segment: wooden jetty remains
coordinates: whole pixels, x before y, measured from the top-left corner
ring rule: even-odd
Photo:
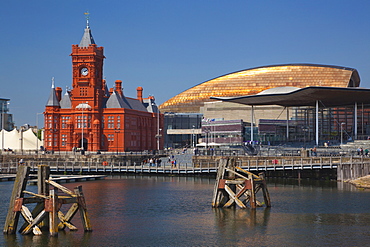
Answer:
[[[258,199],[256,194],[261,190],[263,194],[264,203],[266,207],[271,207],[271,204],[269,194],[263,174],[261,172],[258,176],[235,165],[235,158],[222,158],[219,162],[218,170],[214,190],[212,203],[212,207],[230,207],[236,205],[242,208],[247,208],[247,204],[249,203],[252,210],[258,206],[264,206]]]
[[[21,164],[18,170],[14,185],[4,228],[4,234],[15,234],[17,228],[20,215],[24,218],[25,222],[19,230],[22,234],[28,234],[32,232],[36,235],[41,235],[44,228],[49,230],[50,236],[58,236],[58,230],[62,230],[66,227],[73,231],[78,229],[70,221],[79,210],[81,216],[82,224],[85,231],[92,231],[92,229],[88,215],[85,200],[81,186],[76,187],[73,191],[49,179],[50,177],[50,167],[45,165],[40,165],[38,171],[38,192],[34,193],[25,190],[26,188],[30,171],[30,167]],[[65,215],[60,208],[65,204],[72,204]],[[31,212],[26,206],[26,204],[37,204]],[[58,193],[59,189],[63,194]],[[52,189],[48,188],[52,185]],[[27,193],[28,197],[25,196]]]
[[[68,183],[82,181],[87,181],[104,179],[107,175],[54,175],[49,178],[50,181],[61,183]],[[31,185],[37,185],[38,183],[38,179],[32,179],[27,182]]]

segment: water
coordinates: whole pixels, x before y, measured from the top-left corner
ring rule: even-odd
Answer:
[[[366,246],[370,241],[370,191],[356,189],[349,185],[335,182],[279,181],[270,180],[268,184],[272,205],[270,209],[260,208],[256,210],[244,209],[212,209],[211,204],[214,182],[214,178],[162,176],[122,176],[118,177],[109,177],[105,180],[63,184],[70,189],[82,184],[93,229],[91,233],[83,233],[79,214],[75,216],[72,222],[80,229],[76,232],[66,231],[59,232],[58,237],[49,237],[47,233],[42,236],[23,236],[18,233],[12,236],[0,235],[0,246],[324,246]],[[0,182],[1,199],[0,223],[4,225],[13,182]],[[36,192],[36,186],[28,186],[27,190]]]

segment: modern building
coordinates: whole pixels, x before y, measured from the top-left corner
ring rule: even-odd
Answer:
[[[44,114],[44,145],[47,150],[60,151],[70,151],[76,149],[91,151],[108,151],[112,152],[133,151],[163,149],[163,144],[160,131],[163,127],[163,117],[160,113],[153,97],[143,98],[143,88],[138,87],[136,99],[125,96],[122,87],[122,80],[115,81],[115,88],[108,89],[107,84],[103,77],[104,48],[96,45],[89,26],[88,18],[87,23],[81,42],[77,45],[72,45],[72,88],[63,94],[60,87],[55,88],[54,82],[47,102]]]
[[[163,103],[159,107],[162,112],[193,112],[200,113],[205,102],[216,102],[210,97],[233,97],[250,95],[254,95],[271,88],[286,87],[295,87],[302,88],[310,86],[343,87],[358,87],[360,83],[360,78],[356,69],[344,67],[336,66],[312,64],[285,64],[281,65],[263,66],[239,71],[228,74],[206,81],[186,90]],[[234,108],[238,106],[234,104]]]
[[[14,129],[14,125],[13,118],[12,114],[9,114],[9,107],[8,107],[10,99],[0,98],[0,122],[1,130],[4,129],[8,131],[10,131]]]
[[[251,129],[250,123],[245,122],[241,119],[237,120],[210,119],[203,119],[202,124],[202,131],[201,138],[199,142],[198,146],[206,147],[210,147],[214,146],[219,147],[226,146],[245,145],[245,143],[251,140]],[[254,136],[255,134],[255,141],[257,137],[257,132],[255,126]]]
[[[198,143],[200,137],[201,131],[201,122],[203,118],[203,115],[198,113],[164,113],[164,133],[166,133],[164,137],[165,147],[170,148],[195,147]]]
[[[285,125],[285,142],[294,141],[305,140],[307,135],[309,141],[315,140],[315,146],[328,141],[338,141],[343,142],[343,133],[348,140],[365,139],[370,139],[370,133],[368,132],[370,120],[370,89],[354,87],[314,87],[296,88],[283,88],[269,89],[255,95],[250,95],[238,97],[218,97],[213,99],[251,106],[251,123],[253,123],[253,119],[255,107],[273,105],[279,105],[286,108],[287,114]],[[293,112],[293,119],[289,118],[289,112]],[[264,122],[260,120],[260,126]],[[262,127],[258,132],[262,133]],[[275,123],[277,126],[282,124]],[[274,133],[275,136],[279,133]]]
[[[260,97],[265,94],[288,94],[298,89],[304,89],[309,87],[340,88],[357,89],[360,85],[360,78],[356,69],[338,66],[311,64],[285,64],[281,65],[265,66],[240,71],[221,76],[199,84],[177,95],[163,103],[160,107],[162,112],[180,112],[184,113],[191,112],[202,113],[205,119],[213,119],[236,120],[241,119],[245,122],[251,122],[251,130],[259,126],[257,140],[251,132],[251,140],[276,142],[324,140],[339,140],[341,131],[345,133],[346,139],[365,138],[370,134],[370,128],[369,107],[365,101],[359,102],[358,108],[361,112],[355,110],[355,101],[349,105],[330,105],[320,104],[319,108],[314,105],[296,105],[292,107],[287,104],[251,104],[239,103],[235,100],[224,100],[225,98],[252,97]],[[321,127],[320,133],[316,135],[316,119],[320,118]],[[359,117],[360,121],[354,121],[355,116]],[[334,93],[328,90],[329,94]],[[281,125],[284,121],[285,126]]]

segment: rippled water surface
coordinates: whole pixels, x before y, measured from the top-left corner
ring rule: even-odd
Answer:
[[[58,237],[49,237],[47,232],[42,236],[0,235],[0,246],[324,246],[367,246],[370,242],[370,191],[358,190],[347,184],[333,182],[277,181],[269,180],[268,184],[272,205],[270,209],[260,208],[256,210],[244,209],[212,209],[211,204],[214,182],[214,178],[163,176],[112,176],[104,180],[65,184],[70,189],[82,184],[93,229],[89,234],[83,232],[79,215],[75,216],[72,222],[80,229],[76,232],[66,231],[59,232]],[[4,225],[13,182],[0,182],[1,199],[0,223]],[[36,186],[28,186],[27,190],[36,191]]]

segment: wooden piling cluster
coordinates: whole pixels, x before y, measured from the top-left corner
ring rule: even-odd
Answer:
[[[3,232],[6,234],[15,234],[17,228],[20,214],[26,221],[18,231],[23,234],[28,234],[32,232],[36,235],[41,235],[43,229],[48,229],[51,236],[57,236],[59,230],[64,230],[66,226],[72,231],[77,229],[71,222],[74,215],[79,211],[81,216],[82,223],[85,231],[92,231],[87,211],[85,200],[81,186],[76,187],[73,191],[49,179],[50,173],[50,167],[45,165],[40,165],[38,171],[38,194],[30,192],[25,190],[27,185],[30,167],[22,165],[20,166],[15,180],[5,224]],[[61,211],[61,207],[65,204],[72,204],[66,214]],[[36,204],[32,211],[28,210],[26,204]],[[58,194],[59,190],[65,194]],[[52,185],[52,189],[48,188]],[[25,197],[26,194],[30,196]]]
[[[261,172],[258,176],[239,167],[235,167],[235,158],[222,158],[219,162],[217,175],[214,190],[212,203],[212,207],[230,207],[236,205],[242,208],[247,208],[247,204],[249,203],[251,208],[255,208],[264,204],[257,200],[257,192],[262,191],[265,207],[271,207],[271,204],[266,182],[262,173]]]

